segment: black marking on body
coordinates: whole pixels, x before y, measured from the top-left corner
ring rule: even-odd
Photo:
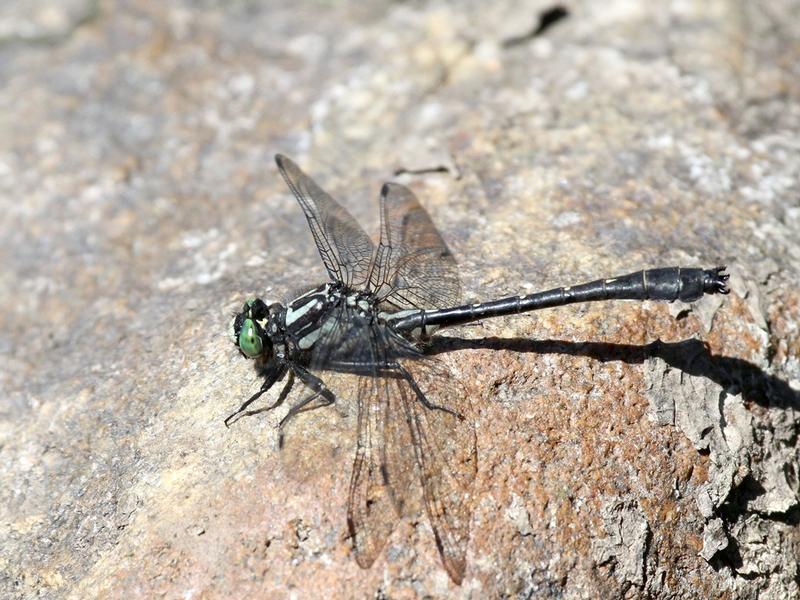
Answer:
[[[287,307],[284,324],[287,337],[293,340],[300,350],[309,350],[321,335],[321,328],[325,320],[325,316],[331,305],[338,297],[335,292],[332,292],[329,284],[325,284],[313,289],[292,301]]]

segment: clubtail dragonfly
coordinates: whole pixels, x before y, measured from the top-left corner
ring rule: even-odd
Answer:
[[[643,270],[616,277],[480,303],[460,304],[461,289],[455,260],[430,218],[410,189],[397,183],[384,183],[380,196],[380,235],[377,246],[347,211],[289,159],[278,154],[276,164],[303,210],[330,280],[287,302],[268,304],[257,298],[246,302],[232,324],[236,345],[243,356],[254,360],[257,371],[264,379],[262,387],[225,421],[250,412],[247,407],[285,376],[288,383],[270,410],[283,402],[297,377],[309,390],[308,396],[292,406],[279,424],[281,444],[284,426],[300,412],[332,404],[337,396],[325,382],[331,374],[345,374],[355,381],[351,390],[358,408],[357,442],[349,492],[347,521],[358,564],[366,569],[375,561],[399,517],[409,511],[412,491],[421,483],[422,498],[445,569],[457,584],[464,577],[477,459],[475,436],[465,392],[444,362],[426,354],[424,342],[438,329],[488,318],[582,302],[618,299],[692,302],[707,294],[728,294],[725,267],[709,269],[674,267]]]

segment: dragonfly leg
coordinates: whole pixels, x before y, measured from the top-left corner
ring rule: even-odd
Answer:
[[[335,395],[327,388],[322,380],[311,373],[304,368],[297,365],[292,365],[292,372],[308,387],[314,392],[292,407],[289,411],[279,423],[279,447],[283,447],[284,427],[288,421],[300,413],[330,405],[335,402]],[[317,404],[311,404],[316,400]]]
[[[459,413],[447,407],[431,403],[419,387],[411,374],[402,366],[398,364],[397,367],[405,380],[406,380],[416,395],[418,400],[428,409],[433,410],[439,410],[448,413],[462,421],[466,418]]]
[[[246,410],[251,404],[267,391],[279,380],[283,377],[287,369],[285,365],[281,364],[276,364],[268,370],[265,375],[266,378],[259,391],[254,394],[247,400],[233,413],[228,416],[224,421],[225,426],[229,427],[232,420],[236,417],[243,414],[247,416],[270,410],[280,405],[288,394],[292,382],[292,378],[288,379],[277,401],[267,408],[251,411]]]
[[[277,400],[269,406],[253,410],[246,411],[242,413],[242,416],[251,416],[270,411],[279,406],[284,402],[292,388],[294,381],[294,373],[290,371],[285,384]]]

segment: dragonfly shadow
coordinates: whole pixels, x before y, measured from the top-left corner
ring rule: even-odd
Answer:
[[[504,339],[500,338],[469,339],[440,337],[436,339],[429,351],[433,353],[470,349],[505,350],[522,353],[557,354],[586,357],[603,362],[619,361],[629,364],[644,364],[652,358],[660,359],[672,368],[691,376],[708,378],[733,395],[740,392],[746,405],[754,403],[762,406],[787,410],[800,410],[800,392],[791,388],[788,383],[745,360],[712,354],[707,345],[695,338],[669,344],[658,340],[646,345],[623,344],[596,342],[574,342],[562,340],[533,340],[521,338]],[[731,488],[715,515],[722,518],[728,532],[726,536],[727,545],[711,559],[710,564],[716,571],[732,568],[747,578],[751,577],[741,572],[746,559],[742,556],[741,544],[731,528],[749,518],[752,513],[751,502],[767,493],[762,483],[749,473],[742,481]],[[796,527],[800,524],[800,510],[796,506],[787,512],[760,517]]]
[[[751,363],[742,359],[712,354],[706,344],[695,339],[669,343],[658,340],[646,345],[624,344],[597,342],[574,342],[562,340],[533,340],[522,338],[496,338],[468,339],[452,337],[440,337],[433,340],[429,349],[431,354],[468,349],[505,350],[522,353],[557,354],[588,357],[603,362],[620,361],[630,364],[642,364],[650,358],[659,358],[672,367],[692,376],[703,377],[715,382],[725,389],[742,393],[745,402],[753,402],[766,407],[800,410],[800,392],[793,389],[786,382]]]

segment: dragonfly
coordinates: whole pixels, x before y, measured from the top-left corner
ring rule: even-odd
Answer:
[[[286,156],[276,154],[277,167],[303,211],[330,280],[304,292],[284,304],[255,298],[246,301],[233,321],[234,342],[242,356],[254,360],[256,371],[264,379],[261,388],[224,421],[226,425],[239,416],[275,409],[284,401],[297,378],[309,393],[290,408],[278,425],[280,447],[286,425],[302,412],[332,405],[344,392],[358,406],[356,445],[348,496],[347,523],[357,565],[368,569],[380,554],[397,521],[423,503],[443,565],[452,581],[459,585],[464,576],[478,460],[472,408],[464,387],[444,361],[426,353],[427,344],[438,329],[502,316],[582,302],[620,299],[694,302],[706,294],[729,294],[725,266],[710,269],[675,267],[645,269],[625,275],[484,302],[462,304],[458,269],[453,255],[413,191],[398,183],[384,183],[380,193],[380,234],[375,244],[349,212]],[[255,401],[285,377],[286,383],[276,402],[260,410],[247,410]],[[333,389],[329,382],[343,376],[353,383],[342,390]]]

